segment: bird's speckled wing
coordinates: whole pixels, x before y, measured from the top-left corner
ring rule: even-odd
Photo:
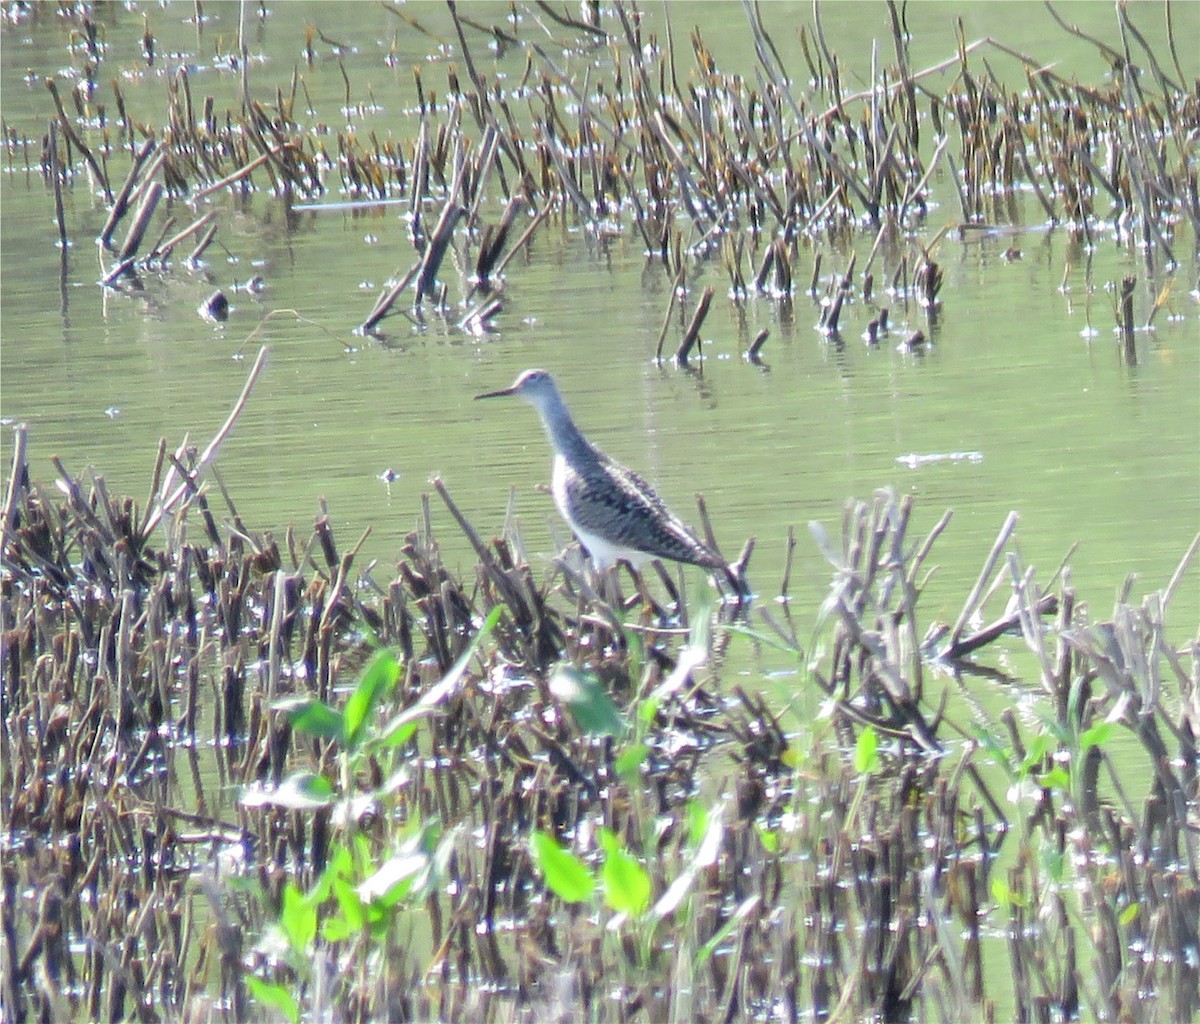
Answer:
[[[724,561],[693,534],[685,524],[673,514],[643,478],[600,453],[599,458],[581,470],[568,465],[565,492],[570,517],[582,528],[620,546],[649,553],[654,557],[709,568],[724,568]]]

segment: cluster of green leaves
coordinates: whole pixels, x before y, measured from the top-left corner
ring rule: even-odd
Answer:
[[[290,879],[283,886],[278,916],[266,929],[257,948],[272,962],[287,965],[294,977],[305,982],[312,968],[312,950],[318,936],[328,944],[361,939],[382,946],[404,913],[434,891],[442,877],[455,834],[442,835],[438,822],[410,820],[388,839],[390,849],[379,851],[375,842],[356,828],[363,808],[388,808],[393,794],[408,774],[402,763],[377,788],[361,789],[359,768],[368,758],[397,751],[412,740],[421,721],[430,715],[459,687],[470,660],[495,626],[504,609],[496,607],[451,670],[414,705],[377,726],[377,710],[401,678],[402,666],[391,651],[380,651],[365,668],[340,710],[314,697],[291,698],[277,703],[297,732],[330,741],[337,748],[338,779],[307,771],[296,772],[275,789],[251,789],[242,794],[242,803],[253,806],[272,805],[299,812],[332,807],[334,819],[344,823],[331,845],[325,869],[306,892]],[[248,990],[261,1006],[272,1009],[293,1022],[300,1019],[300,1007],[291,986],[252,974],[246,976]]]
[[[385,814],[408,772],[402,761],[389,773],[387,763],[409,748],[423,720],[437,711],[461,686],[468,665],[496,625],[502,610],[496,607],[448,674],[410,707],[377,724],[379,708],[399,682],[403,668],[389,651],[380,652],[367,666],[340,708],[306,695],[277,703],[297,732],[330,742],[336,751],[334,779],[311,771],[296,772],[274,789],[251,789],[242,795],[244,804],[277,806],[300,812],[327,807],[338,824],[325,869],[306,891],[290,879],[283,888],[279,910],[257,946],[269,963],[285,966],[294,984],[255,974],[246,977],[248,989],[258,1003],[296,1022],[302,1012],[296,995],[310,979],[315,943],[359,943],[383,952],[399,921],[441,884],[456,831],[443,835],[438,822],[409,822],[380,849],[379,839],[356,831],[364,808]],[[647,859],[609,828],[596,828],[594,849],[585,857],[575,855],[548,832],[536,830],[528,837],[531,856],[549,891],[567,904],[589,903],[610,915],[609,932],[632,927],[648,960],[659,923],[687,917],[693,888],[702,869],[716,862],[724,833],[724,808],[710,810],[694,800],[687,809],[687,835],[676,870],[647,868]],[[673,672],[626,713],[617,707],[601,680],[571,664],[558,664],[550,674],[549,693],[583,736],[607,737],[616,743],[614,767],[637,803],[643,765],[652,751],[645,738],[663,703],[681,691],[705,656],[711,617],[706,607],[693,616],[693,632]],[[754,907],[752,898],[694,953],[696,966],[709,957]],[[366,760],[384,761],[384,779],[378,787],[363,788]],[[638,637],[630,633],[631,667],[639,661]],[[774,834],[763,832],[764,845],[774,842]],[[663,893],[655,902],[656,883]]]
[[[287,965],[295,978],[307,981],[311,970],[313,947],[318,937],[330,944],[361,938],[378,946],[385,944],[403,911],[424,900],[443,879],[453,835],[441,836],[437,823],[412,821],[404,828],[394,853],[378,862],[368,838],[357,834],[350,843],[335,843],[325,869],[307,893],[290,880],[283,887],[279,917],[267,927],[257,948],[271,960]],[[246,977],[248,990],[261,1005],[275,1010],[292,1022],[299,1021],[300,1009],[291,986],[251,974]]]
[[[1017,789],[1009,791],[1020,793],[1031,785],[1077,805],[1082,795],[1078,791],[1082,774],[1078,769],[1090,751],[1112,742],[1117,732],[1117,723],[1111,719],[1095,722],[1085,728],[1078,725],[1078,693],[1073,692],[1069,703],[1066,723],[1047,713],[1039,715],[1040,730],[1019,746],[1014,742],[1003,742],[992,730],[976,724],[977,741]],[[1032,852],[1042,877],[1063,891],[1071,891],[1068,859],[1057,844],[1042,842]],[[1022,907],[1027,905],[1028,899],[998,871],[993,873],[990,889],[993,900],[1001,907]],[[1123,926],[1137,916],[1140,907],[1135,903],[1124,908],[1119,919]]]
[[[687,901],[701,870],[716,863],[724,834],[724,805],[711,812],[695,799],[687,807],[687,837],[682,866],[658,900],[652,903],[654,881],[643,860],[630,850],[616,833],[605,827],[597,828],[599,863],[594,865],[562,846],[551,833],[535,829],[530,838],[531,855],[548,889],[565,903],[601,905],[613,913],[609,931],[630,923],[641,934],[643,954],[648,957],[657,924],[687,913]],[[749,897],[711,938],[695,952],[693,968],[706,961],[758,903],[758,896]]]

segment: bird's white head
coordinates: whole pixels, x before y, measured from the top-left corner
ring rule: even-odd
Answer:
[[[574,424],[552,376],[546,370],[530,369],[521,373],[509,388],[475,396],[479,399],[513,395],[523,399],[534,407],[553,446],[558,453],[572,452],[578,455],[591,449]]]
[[[519,397],[530,403],[544,415],[562,404],[554,379],[547,371],[540,369],[530,369],[520,373],[510,387],[493,392],[477,395],[477,399],[507,396]]]

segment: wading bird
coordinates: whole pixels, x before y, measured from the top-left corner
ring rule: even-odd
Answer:
[[[742,576],[674,514],[643,478],[615,461],[591,444],[576,426],[550,373],[534,368],[521,373],[509,388],[475,396],[480,399],[508,396],[523,398],[537,410],[554,450],[551,490],[558,510],[590,556],[596,569],[603,572],[623,560],[636,570],[656,558],[694,565],[719,573],[740,598],[748,593]]]

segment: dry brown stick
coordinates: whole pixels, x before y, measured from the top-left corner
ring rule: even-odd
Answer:
[[[145,513],[141,524],[137,524],[134,530],[134,536],[145,537],[149,534],[143,527],[149,515],[156,496],[160,493],[160,487],[164,462],[166,461],[167,443],[165,438],[160,438],[155,465],[153,470],[150,490],[144,507]]]
[[[23,424],[17,424],[13,430],[13,448],[10,473],[5,499],[1,528],[3,532],[0,536],[0,553],[7,549],[8,537],[15,522],[19,497],[27,485],[26,447],[27,443],[27,427]]]
[[[1083,31],[1077,26],[1066,23],[1050,3],[1046,0],[1044,6],[1051,16],[1064,31],[1093,44],[1100,52],[1104,59],[1114,66],[1120,66],[1123,62],[1122,54],[1093,36]]]
[[[468,72],[479,96],[480,112],[484,110],[488,102],[486,84],[482,77],[476,68],[469,49],[458,13],[456,0],[446,0],[460,44],[462,56]]]
[[[178,220],[172,216],[168,216],[161,228],[158,236],[147,252],[146,259],[147,261],[159,259],[163,255],[161,247],[164,241],[168,236],[169,232],[173,231]]]
[[[572,199],[585,223],[590,222],[593,218],[592,210],[586,198],[574,180],[560,153],[555,139],[551,137],[549,131],[543,126],[539,132],[541,144],[553,163],[563,187],[562,191]]]
[[[714,293],[713,287],[707,286],[702,294],[691,321],[675,354],[675,360],[679,365],[686,366],[689,354],[693,346],[698,344],[700,329],[709,309]]]
[[[49,153],[50,171],[54,192],[56,220],[59,232],[61,246],[64,258],[69,242],[65,221],[62,188],[62,167],[59,155],[58,138],[58,121],[51,120],[48,133],[49,141],[48,145]]]
[[[157,146],[155,139],[151,137],[146,139],[134,158],[128,175],[113,204],[99,238],[101,246],[108,248],[117,224],[127,211],[132,193],[146,161]]]
[[[1123,278],[1121,286],[1118,324],[1124,340],[1124,354],[1127,365],[1131,366],[1136,365],[1137,359],[1133,317],[1133,301],[1137,278],[1131,275]]]
[[[586,23],[569,17],[565,12],[560,14],[552,9],[550,5],[543,0],[537,0],[537,5],[544,14],[557,24],[593,35],[605,40],[609,39],[609,33],[598,26],[593,26]],[[619,7],[618,9],[623,19],[625,15]]]
[[[481,562],[489,571],[494,567],[494,560],[491,552],[483,542],[475,530],[450,497],[447,489],[441,478],[434,476],[432,484],[475,551]]]
[[[940,654],[942,658],[952,661],[960,659],[995,640],[1010,630],[1019,625],[1021,618],[1021,612],[1014,612],[981,628],[977,631],[961,639],[953,640],[949,647]],[[1047,614],[1053,611],[1057,603],[1057,594],[1045,594],[1038,600],[1037,609],[1038,614]]]
[[[443,482],[440,477],[434,477],[432,482],[435,489],[475,551],[485,571],[500,593],[511,614],[523,621],[528,621],[531,614],[524,596],[507,573],[501,569],[492,553],[482,541],[477,532],[452,500]]]
[[[241,168],[233,172],[221,179],[201,189],[192,196],[192,202],[198,202],[217,191],[235,182],[248,175],[271,159],[278,156],[284,147],[277,147],[261,154]]]
[[[217,210],[211,210],[163,243],[155,249],[156,254],[164,260],[168,257],[175,246],[191,235],[199,231],[217,216]]]
[[[388,313],[392,306],[408,286],[421,268],[421,262],[413,265],[405,275],[383,294],[377,302],[369,315],[357,329],[356,333],[366,334],[372,331],[375,327]]]
[[[551,213],[553,208],[553,202],[546,205],[535,217],[514,245],[497,265],[491,275],[496,277],[501,276],[509,262],[527,243],[537,229]]]
[[[1165,16],[1169,50],[1176,71],[1181,81],[1186,81],[1187,77],[1184,73],[1181,67],[1177,52],[1174,35],[1172,15],[1172,4],[1171,0],[1166,0],[1165,5]]]
[[[453,198],[458,189],[452,188],[452,198],[447,202],[431,235],[420,265],[416,288],[416,302],[418,306],[426,295],[432,294],[435,280],[443,258],[452,238],[456,226],[466,212],[465,208]],[[456,185],[459,178],[456,174]]]
[[[46,84],[57,110],[59,121],[65,133],[72,143],[82,154],[88,163],[105,193],[106,201],[111,203],[113,198],[106,175],[87,146],[75,131],[64,109],[57,87],[56,81],[52,78],[47,78]]]
[[[476,264],[476,278],[482,282],[487,281],[512,228],[515,219],[526,204],[526,199],[523,193],[518,192],[510,198],[493,236],[487,241],[487,245],[481,245]]]
[[[211,243],[217,231],[218,227],[217,223],[212,223],[199,240],[192,252],[189,256],[187,261],[189,265],[197,264],[203,253]]]
[[[485,194],[488,180],[494,166],[502,132],[489,123],[484,132],[484,138],[480,145],[475,162],[475,172],[473,176],[473,185],[474,193],[468,213],[468,223],[473,226],[477,223],[479,206]]]
[[[785,599],[789,598],[790,580],[796,543],[794,526],[788,525],[783,574],[780,589],[780,597]]]
[[[752,362],[760,362],[761,358],[760,354],[762,349],[769,337],[770,331],[767,327],[760,330],[751,344],[747,353],[747,358]]]
[[[671,317],[683,285],[684,277],[684,270],[682,266],[677,273],[671,288],[669,303],[658,339],[655,355],[655,362],[661,362],[664,342],[670,325]]]
[[[980,595],[983,591],[1020,517],[1015,511],[1010,511],[986,559],[979,576],[966,601],[951,633],[950,644],[951,649],[958,644],[969,618],[975,612]]]
[[[125,261],[134,257],[141,243],[150,220],[164,191],[163,185],[156,181],[151,183],[142,198],[118,255],[119,261]]]
[[[1200,532],[1193,539],[1188,549],[1180,561],[1163,592],[1162,607],[1165,612],[1189,564],[1200,548]]]
[[[240,394],[225,421],[196,461],[192,471],[194,478],[212,458],[221,444],[231,431],[247,402],[256,380],[265,366],[269,348],[264,345],[260,349]],[[191,481],[186,481],[178,486],[174,492],[165,498],[160,497],[156,508],[148,516],[142,527],[140,541],[144,541],[165,515],[193,485]]]

